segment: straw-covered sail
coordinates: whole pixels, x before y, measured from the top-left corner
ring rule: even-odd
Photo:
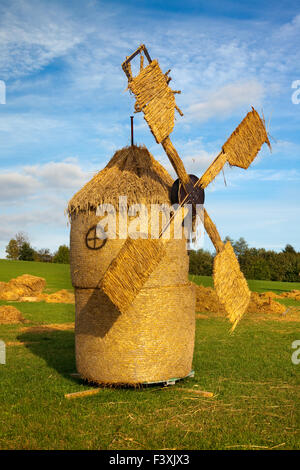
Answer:
[[[112,263],[117,259],[126,240],[118,237],[119,226],[117,222],[117,239],[109,239],[101,246],[89,246],[87,233],[93,233],[94,228],[101,218],[95,214],[99,204],[113,204],[119,217],[119,196],[127,196],[127,206],[134,204],[166,204],[171,205],[170,192],[173,180],[163,167],[154,159],[145,147],[132,146],[117,151],[105,168],[92,178],[70,201],[68,209],[71,220],[71,272],[76,301],[76,319],[75,323],[77,368],[82,377],[97,383],[113,383],[137,384],[146,382],[163,381],[176,377],[185,377],[191,370],[194,346],[195,320],[195,294],[193,288],[188,281],[188,259],[185,239],[171,239],[167,241],[164,256],[138,292],[129,308],[121,312],[101,288],[102,279]],[[138,240],[142,250],[143,240]]]

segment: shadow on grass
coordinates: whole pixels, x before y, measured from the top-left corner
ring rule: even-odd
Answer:
[[[49,367],[57,371],[58,373],[72,381],[77,381],[76,379],[71,377],[70,374],[76,372],[74,331],[65,330],[63,331],[48,331],[42,332],[40,331],[35,333],[31,332],[25,332],[17,336],[17,339],[22,342],[27,343],[26,346],[33,354],[43,359]]]

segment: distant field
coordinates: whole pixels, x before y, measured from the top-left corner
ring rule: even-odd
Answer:
[[[248,284],[251,291],[260,292],[272,291],[280,294],[284,292],[290,291],[294,289],[300,290],[300,282],[283,282],[275,281],[253,280],[247,280]],[[197,284],[202,285],[206,287],[213,287],[213,280],[211,276],[204,276],[190,275],[190,279]]]
[[[41,329],[41,325],[58,324],[69,324],[74,321],[74,306],[61,304],[0,302],[12,305],[21,310],[28,323],[19,325],[0,325],[0,338],[7,343],[7,363],[0,368],[0,449],[265,449],[300,449],[299,421],[300,395],[299,366],[291,362],[292,342],[300,338],[300,323],[293,321],[255,321],[250,318],[241,321],[233,335],[229,335],[229,324],[225,318],[200,318],[196,320],[196,336],[194,362],[195,377],[166,388],[157,387],[134,389],[105,388],[97,395],[70,401],[66,400],[63,394],[90,389],[90,385],[81,383],[69,375],[76,371],[74,348],[74,331],[69,329],[58,331]],[[69,266],[0,260],[0,281],[6,281],[21,274],[28,273],[45,277],[51,291],[70,287]],[[276,283],[261,281],[250,281],[250,287],[258,291],[267,290],[279,291],[300,288],[300,284]],[[211,286],[211,277],[198,277],[193,281]],[[205,398],[194,392],[198,390],[212,391],[215,397]]]
[[[72,289],[70,277],[70,265],[61,264],[19,261],[0,260],[0,281],[8,281],[12,278],[24,274],[30,274],[43,277],[47,280],[47,290],[52,292],[61,289]],[[287,282],[248,280],[249,287],[253,291],[259,292],[272,291],[280,294],[280,293],[294,289],[300,289],[300,282],[295,283]],[[189,275],[190,279],[197,284],[212,287],[213,283],[212,277],[208,276],[203,276]]]
[[[29,274],[45,278],[47,283],[46,291],[53,292],[62,289],[72,289],[70,277],[70,266],[63,264],[20,261],[0,260],[0,281],[6,282],[13,278],[14,278],[23,274]]]

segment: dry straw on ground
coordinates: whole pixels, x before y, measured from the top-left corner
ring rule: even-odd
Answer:
[[[74,303],[75,299],[74,294],[64,289],[52,294],[43,293],[43,291],[46,286],[46,281],[44,278],[26,274],[25,274],[14,279],[11,279],[8,283],[0,282],[0,300],[24,302],[39,302],[44,301],[47,303]]]
[[[42,292],[45,287],[46,283],[45,279],[36,276],[25,274],[14,279],[11,279],[8,283],[2,282],[0,284],[0,299],[5,300],[11,301],[18,300],[22,297],[34,297]]]
[[[284,296],[279,296],[272,292],[259,293],[255,292],[251,292],[250,301],[246,311],[248,313],[258,314],[283,315],[287,311],[287,307],[274,300],[274,298],[283,298]],[[222,316],[227,315],[223,305],[219,301],[218,297],[215,290],[209,287],[195,285],[196,293],[196,311],[201,312],[216,313]]]
[[[14,307],[13,306],[9,306],[3,305],[4,306],[0,306],[0,324],[13,324],[20,323],[25,321],[20,311]]]

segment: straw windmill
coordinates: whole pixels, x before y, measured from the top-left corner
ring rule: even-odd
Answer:
[[[150,209],[151,204],[172,204],[171,196],[174,192],[174,183],[171,177],[144,147],[132,146],[116,152],[107,166],[78,192],[70,201],[68,209],[71,219],[71,273],[76,295],[76,358],[78,371],[83,378],[100,383],[120,383],[133,384],[165,381],[186,376],[191,372],[194,344],[195,321],[194,316],[195,300],[194,289],[188,281],[188,259],[185,239],[164,239],[165,230],[173,223],[175,215],[167,225],[161,226],[158,239],[122,237],[123,228],[120,221],[126,219],[130,224],[129,204],[142,203]],[[128,88],[136,97],[135,112],[142,112],[157,143],[161,143],[179,178],[178,201],[182,207],[186,202],[194,205],[203,202],[203,191],[227,163],[247,169],[264,143],[269,143],[264,123],[254,109],[248,114],[223,146],[221,152],[200,179],[195,182],[188,175],[180,158],[169,137],[173,129],[175,109],[182,115],[175,102],[174,91],[169,88],[170,77],[162,72],[157,61],[152,61],[146,48],[143,44],[121,65],[128,78]],[[226,310],[233,330],[249,304],[250,292],[230,243],[224,245],[208,213],[204,209],[204,226],[217,251],[214,264],[214,284],[217,293]],[[118,213],[116,224],[117,239],[99,239],[97,229],[101,219],[96,209],[102,203],[111,203]],[[130,62],[138,53],[141,57],[139,74],[133,78]],[[127,197],[125,206],[117,205],[120,194]],[[144,69],[144,53],[149,63]]]

